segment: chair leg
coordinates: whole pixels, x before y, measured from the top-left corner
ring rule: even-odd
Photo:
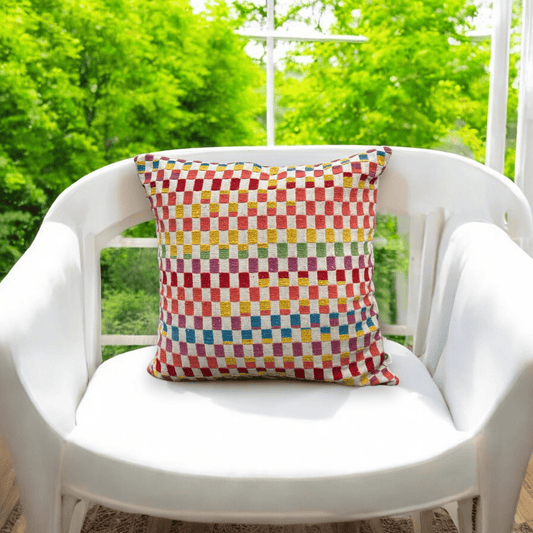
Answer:
[[[518,498],[504,494],[499,491],[489,491],[484,494],[482,493],[479,498],[479,502],[477,506],[476,518],[475,523],[476,533],[506,533],[511,531],[513,526],[516,509],[516,503]]]
[[[521,450],[502,445],[497,451],[489,450],[486,454],[492,461],[485,461],[480,469],[480,490],[476,505],[475,521],[474,525],[476,533],[509,533],[512,529],[518,500],[530,453],[521,455]],[[463,511],[464,521],[467,522],[469,509],[468,502],[465,502]],[[504,435],[513,434],[502,431]],[[524,439],[524,435],[519,436]],[[531,389],[531,383],[528,384]]]
[[[452,520],[459,533],[466,533],[460,528],[459,515],[458,502],[452,502],[441,506],[447,512],[449,516]]]
[[[40,416],[35,416],[36,410],[25,397],[25,404],[20,406],[20,412],[29,412],[20,426],[22,433],[13,435],[13,440],[10,444],[10,450],[16,472],[17,482],[27,530],[33,533],[61,533],[62,500],[60,488],[61,484],[61,474],[60,470],[63,441],[55,434],[49,428]],[[34,437],[39,434],[39,438]],[[27,436],[24,431],[28,432]]]
[[[90,506],[89,502],[82,500],[80,500],[72,496],[63,495],[62,498],[61,523],[61,533],[80,533],[88,510]]]
[[[473,533],[473,527],[474,525],[472,516],[473,510],[474,502],[473,498],[468,498],[457,502],[457,526],[459,533]]]
[[[427,510],[423,511],[412,513],[411,518],[412,520],[414,533],[431,533],[434,519],[434,514],[433,510]]]

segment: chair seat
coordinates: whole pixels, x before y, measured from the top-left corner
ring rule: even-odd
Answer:
[[[76,425],[67,442],[64,476],[64,489],[73,495],[126,510],[190,520],[257,522],[315,522],[368,517],[383,512],[383,500],[393,513],[408,510],[411,492],[414,506],[426,499],[429,507],[449,493],[457,471],[460,484],[450,492],[467,493],[475,483],[474,450],[465,433],[457,431],[440,392],[423,364],[406,348],[386,340],[386,351],[392,356],[391,370],[400,377],[400,385],[356,388],[327,383],[259,380],[172,383],[155,379],[145,370],[156,349],[152,347],[121,354],[98,367],[77,410]],[[426,462],[424,474],[411,469]]]

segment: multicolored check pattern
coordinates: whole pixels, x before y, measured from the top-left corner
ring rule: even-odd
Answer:
[[[149,372],[157,377],[172,380],[201,380],[248,377],[277,377],[338,382],[349,385],[397,384],[399,379],[388,370],[377,318],[378,310],[374,295],[372,234],[374,229],[378,179],[391,154],[390,148],[383,147],[341,160],[319,165],[274,167],[242,162],[223,164],[181,160],[147,154],[135,157],[139,175],[155,216],[159,242],[160,316],[156,357],[149,366]]]

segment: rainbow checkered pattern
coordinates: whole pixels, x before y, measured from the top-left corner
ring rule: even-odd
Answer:
[[[135,158],[139,175],[155,217],[159,243],[160,307],[157,353],[148,370],[153,376],[170,380],[200,380],[247,377],[277,377],[338,382],[349,385],[397,384],[399,379],[388,370],[377,318],[378,308],[374,297],[372,233],[374,229],[378,179],[391,154],[390,148],[384,147],[322,165],[277,167],[241,162],[223,164],[173,159],[146,154]]]

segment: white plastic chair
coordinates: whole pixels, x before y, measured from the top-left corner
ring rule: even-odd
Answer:
[[[146,346],[101,364],[99,251],[122,230],[152,217],[132,159],[116,163],[86,176],[65,191],[52,206],[33,244],[0,285],[0,425],[8,440],[15,465],[28,532],[56,533],[79,530],[89,501],[121,510],[189,521],[287,524],[349,521],[419,511],[426,528],[431,509],[457,501],[460,529],[471,532],[472,499],[479,496],[477,533],[509,533],[533,441],[533,262],[515,242],[533,235],[530,208],[520,191],[509,180],[481,165],[455,155],[418,149],[395,148],[388,168],[380,179],[379,209],[408,218],[410,226],[410,272],[407,320],[401,331],[413,331],[416,355],[392,341],[385,345],[401,385],[357,388],[291,381],[174,383],[156,380],[145,371],[155,348]],[[361,147],[307,147],[200,149],[168,152],[177,157],[217,161],[253,160],[262,164],[317,163],[356,153]]]

